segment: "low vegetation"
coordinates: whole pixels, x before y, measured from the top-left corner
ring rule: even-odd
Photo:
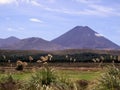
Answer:
[[[47,52],[41,51],[35,51],[33,50],[29,51],[25,50],[27,51],[11,50],[0,50],[0,63],[1,61],[0,65],[6,66],[4,65],[7,65],[3,63],[12,62],[17,62],[15,61],[20,60],[24,62],[38,62],[36,61],[40,62],[38,61],[43,57],[47,56],[47,54],[50,58],[51,57],[50,59],[49,57],[49,62],[53,63],[60,62],[60,63],[63,62],[94,62],[92,63],[99,62],[112,62],[114,59],[114,62],[118,63],[119,61],[120,63],[119,59],[119,55],[120,51],[100,50],[89,50],[85,49],[87,50],[71,50],[55,51],[48,52],[46,51]],[[52,57],[51,56],[52,53]]]
[[[16,54],[17,55],[12,54],[8,55],[9,54],[1,53],[3,54],[0,58],[0,85],[0,90],[120,90],[120,71],[119,66],[120,56],[116,54],[105,54],[97,53],[99,54],[88,52],[72,54],[54,54],[46,53],[38,54],[38,51],[37,54],[23,54],[25,55],[19,54],[20,55]],[[11,59],[14,58],[13,60]]]
[[[108,66],[106,67],[106,71],[98,80],[98,84],[95,90],[120,90],[120,69],[116,68],[113,64],[113,66]]]
[[[28,71],[25,70],[17,72],[17,71],[13,73],[12,72],[7,75],[5,74],[7,73],[1,73],[0,78],[0,90],[36,90],[120,90],[120,71],[114,64],[110,66],[104,67],[104,69],[102,70],[89,70],[89,69],[84,71],[73,69],[75,70],[63,69],[57,69],[50,67],[49,67],[47,63],[45,63],[40,70],[36,68],[34,71],[30,70],[31,71],[26,70]]]

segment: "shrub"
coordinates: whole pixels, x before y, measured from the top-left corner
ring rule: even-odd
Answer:
[[[55,73],[54,74],[54,69],[49,67],[46,65],[42,68],[42,70],[37,72],[33,75],[32,76],[27,88],[27,90],[43,90],[40,88],[48,88],[48,86],[49,86],[53,83],[54,83],[57,77]]]
[[[21,71],[23,71],[24,65],[24,63],[22,61],[18,60],[16,64],[17,64],[16,70]]]
[[[68,79],[64,79],[64,80],[59,77],[56,73],[54,69],[50,67],[47,66],[49,65],[44,65],[41,71],[35,73],[35,75],[33,75],[30,81],[27,86],[26,90],[74,90],[72,84],[68,83],[70,82],[66,80]]]
[[[109,66],[106,68],[106,72],[102,75],[98,81],[98,86],[97,84],[96,90],[120,90],[120,70],[113,65],[114,66]]]

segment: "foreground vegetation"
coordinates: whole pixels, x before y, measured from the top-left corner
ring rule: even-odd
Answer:
[[[50,55],[49,52],[41,52],[37,51],[32,52],[26,51],[13,51],[12,54],[10,50],[6,51],[2,50],[4,51],[0,51],[0,90],[120,90],[120,72],[119,67],[120,69],[119,61],[120,63],[120,57],[118,53],[117,54],[115,53],[113,54],[114,51],[108,53],[107,51],[94,51],[90,52],[89,50],[85,50],[84,52],[80,51],[74,51],[74,53],[70,51],[64,51],[68,53],[62,53],[62,54],[58,51],[53,52],[52,51]]]
[[[69,68],[61,67],[63,68],[59,68],[55,67],[57,68],[54,67],[54,71],[55,70],[57,74],[62,75],[66,78],[69,79],[71,79],[73,81],[81,79],[89,80],[93,80],[100,76],[101,72],[102,73],[104,72],[101,70],[96,69],[90,70],[88,69],[90,68],[84,68],[83,70],[72,68],[72,69],[68,67]],[[31,76],[32,75],[36,72],[41,72],[41,67],[40,69],[34,68],[29,69],[31,70],[25,70],[21,71],[11,70],[10,72],[10,68],[8,72],[8,69],[0,72],[0,77],[6,76],[7,74],[11,73],[14,78],[16,79],[25,80],[29,80]]]
[[[17,70],[19,71],[14,70],[11,72],[12,71],[6,72],[1,72],[0,77],[0,90],[120,90],[120,71],[118,68],[117,69],[113,63],[111,66],[107,66],[102,69],[95,68],[93,69],[86,68],[81,69],[77,68],[55,68],[48,66],[49,65],[45,63],[41,68],[31,68],[31,70],[27,70],[25,69],[22,71]]]

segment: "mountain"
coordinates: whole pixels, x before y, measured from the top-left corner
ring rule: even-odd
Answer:
[[[41,38],[34,37],[23,39],[19,39],[15,37],[9,37],[5,39],[0,39],[0,49],[4,49],[17,50],[48,50],[46,51],[51,50],[55,50],[72,49],[98,49],[103,50],[108,49],[112,50],[110,49],[120,49],[120,47],[114,43],[98,33],[93,30],[87,26],[77,26],[75,27],[69,31],[57,38],[51,41],[47,41]]]
[[[17,50],[55,50],[62,49],[62,47],[60,45],[54,44],[48,41],[47,41],[40,38],[33,37],[29,38],[23,39],[18,42],[11,45],[6,45],[2,47],[2,49],[6,49]]]
[[[55,43],[63,46],[70,49],[120,49],[120,47],[114,43],[98,33],[93,30],[87,26],[77,26],[75,27],[69,31],[55,39],[50,42]]]
[[[21,40],[15,37],[11,36],[12,37],[9,37],[5,39],[0,39],[0,47],[4,46],[5,45],[11,45],[20,41]]]

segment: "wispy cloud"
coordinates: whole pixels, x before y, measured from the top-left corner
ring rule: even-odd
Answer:
[[[33,22],[42,23],[44,21],[39,20],[41,19],[33,18],[28,19]]]
[[[85,4],[85,8],[82,10],[77,11],[72,14],[76,14],[74,13],[78,14],[89,15],[93,15],[105,17],[110,16],[120,16],[120,12],[119,14],[120,10],[115,7],[111,6],[106,6],[101,4],[105,1],[99,0],[73,0],[73,1],[83,4]]]
[[[99,16],[103,17],[112,16],[120,16],[119,10],[120,11],[119,9],[118,11],[115,7],[109,6],[105,6],[100,3],[103,1],[101,0],[72,0],[78,2],[86,4],[83,6],[85,7],[81,9],[79,8],[76,9],[72,8],[72,9],[65,7],[67,8],[63,7],[61,7],[57,8],[59,7],[53,8],[50,7],[52,6],[48,6],[40,3],[34,0],[30,2],[32,3],[31,4],[36,6],[40,7],[40,8],[50,12],[62,13],[72,15],[88,15]],[[47,0],[51,2],[52,2],[52,0]],[[56,1],[53,0],[53,1],[54,2]],[[99,2],[100,4],[98,4]]]
[[[19,6],[20,2],[21,3],[31,4],[37,6],[38,6],[42,5],[35,0],[0,0],[0,5],[10,4],[14,4],[13,3]]]
[[[106,17],[113,16],[120,16],[120,8],[118,8],[110,6],[106,6],[94,4],[92,4],[88,6],[90,8],[87,10],[94,12],[94,15],[101,16],[105,17],[104,16]]]
[[[54,8],[49,5],[45,5],[38,0],[0,0],[0,4],[7,4],[16,3],[18,6],[20,2],[23,3],[30,4],[34,6],[37,6],[39,8],[50,12],[61,13],[72,15],[88,15],[99,16],[103,17],[112,16],[120,16],[120,10],[113,6],[108,6],[102,5],[102,2],[104,1],[100,0],[71,0],[81,4],[82,6],[83,4],[83,8],[79,9],[81,8],[74,9],[74,8],[71,9],[67,7],[58,7],[60,8],[56,7]],[[30,21],[36,22],[40,22],[39,23],[43,21],[40,20],[35,18],[31,18]],[[44,2],[52,3],[57,2],[56,0],[47,0]]]
[[[7,31],[14,32],[19,32],[25,30],[25,28],[21,27],[13,27],[15,28],[11,27],[9,27],[8,26]]]
[[[99,16],[103,17],[114,16],[120,16],[120,15],[119,11],[114,8],[110,7],[103,6],[101,5],[96,5],[92,4],[87,7],[87,8],[75,10],[73,9],[59,8],[57,8],[53,9],[55,8],[46,7],[42,7],[43,9],[48,11],[53,12],[62,13],[72,15],[88,15]]]
[[[114,8],[110,7],[108,7],[100,5],[96,5],[92,4],[94,5],[90,5],[88,6],[96,10],[104,12],[110,12],[114,11]]]
[[[15,0],[0,0],[0,5],[9,4],[18,2]]]
[[[28,3],[30,3],[35,6],[42,6],[40,3],[34,0],[33,0]]]

